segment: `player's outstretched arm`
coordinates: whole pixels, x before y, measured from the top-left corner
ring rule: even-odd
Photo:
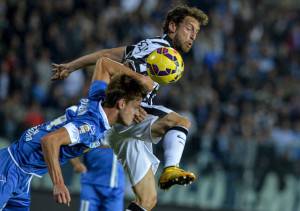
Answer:
[[[119,48],[106,49],[102,50],[86,55],[67,63],[61,64],[53,64],[53,74],[51,78],[53,80],[65,79],[65,78],[69,76],[69,74],[76,70],[87,66],[96,64],[96,63],[99,58],[106,57],[118,62],[122,61],[125,49],[125,47],[117,47]]]
[[[97,61],[95,69],[93,75],[92,80],[101,80],[107,82],[105,83],[109,83],[112,77],[118,74],[125,74],[139,81],[146,87],[148,91],[152,91],[154,86],[154,84],[151,78],[135,72],[133,71],[129,68],[121,63],[115,61],[111,59],[106,57],[102,57]]]
[[[59,155],[60,147],[63,145],[67,145],[71,143],[68,132],[65,128],[61,128],[57,130],[48,134],[42,138],[41,143],[43,153],[45,161],[47,164],[48,169],[53,185],[53,193],[54,199],[57,203],[61,204],[65,204],[69,206],[71,199],[69,191],[65,185],[64,182],[59,161]]]

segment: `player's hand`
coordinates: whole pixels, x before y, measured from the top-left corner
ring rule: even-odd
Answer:
[[[64,184],[56,184],[58,185],[54,185],[53,190],[53,196],[55,201],[60,204],[64,204],[69,206],[71,201],[71,199],[69,191],[67,188]]]
[[[82,163],[81,162],[77,164],[73,167],[73,168],[76,173],[86,173],[87,171],[87,170],[86,166]]]
[[[143,121],[146,117],[147,116],[147,112],[141,107],[139,107],[138,111],[135,115],[134,118],[134,122],[139,123]]]
[[[71,67],[70,63],[61,64],[57,64],[53,63],[52,66],[52,75],[51,80],[61,80],[67,78],[70,74],[70,73],[74,71],[75,70]]]

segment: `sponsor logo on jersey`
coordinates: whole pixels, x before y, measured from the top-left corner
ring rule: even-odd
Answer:
[[[80,102],[80,104],[78,108],[78,114],[79,116],[85,114],[87,112],[88,108],[89,100],[87,99],[81,99]]]
[[[38,126],[35,126],[35,127],[28,129],[25,136],[25,141],[27,142],[32,140],[34,135],[36,135],[39,131]]]
[[[185,145],[185,138],[180,135],[176,135],[178,136],[176,137],[180,139],[179,142],[180,143],[183,145]]]

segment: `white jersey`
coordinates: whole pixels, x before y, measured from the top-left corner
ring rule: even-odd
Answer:
[[[159,88],[159,84],[156,83],[153,91],[149,94],[141,105],[146,111],[149,114],[145,120],[140,123],[131,125],[130,127],[120,126],[114,126],[107,134],[106,138],[107,144],[113,148],[114,152],[121,161],[126,171],[133,186],[137,184],[146,174],[149,169],[151,168],[154,175],[160,162],[153,153],[152,147],[152,143],[157,144],[160,140],[160,138],[153,138],[151,134],[151,125],[159,118],[173,111],[162,106],[152,105],[152,100],[155,96]],[[166,35],[165,36],[146,39],[141,41],[135,45],[127,46],[125,52],[123,63],[129,64],[130,68],[139,73],[147,76],[147,68],[145,60],[150,53],[161,47],[172,47],[170,38]]]
[[[148,115],[148,117],[142,122],[138,124],[134,124],[128,127],[119,125],[114,126],[106,135],[106,144],[110,146],[114,151],[114,152],[123,165],[125,170],[127,173],[132,184],[133,185],[137,184],[144,176],[151,167],[154,175],[159,165],[159,161],[153,153],[152,148],[152,143],[158,143],[160,140],[160,138],[153,138],[151,134],[151,125],[157,120],[157,116]]]
[[[129,64],[130,67],[136,72],[145,75],[147,75],[147,68],[146,61],[145,61],[148,55],[155,50],[161,47],[172,47],[172,43],[169,37],[166,34],[161,37],[156,37],[143,40],[134,45],[127,46],[125,50],[125,54],[123,59],[123,63]],[[144,101],[151,105],[152,104],[152,100],[156,95],[157,92],[159,88],[159,84],[155,82],[154,88],[152,92],[148,94]]]

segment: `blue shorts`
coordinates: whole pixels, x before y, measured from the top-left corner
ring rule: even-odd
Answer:
[[[27,174],[22,172],[20,168],[15,164],[10,156],[7,148],[5,148],[0,150],[0,159],[1,163],[0,168],[0,210],[3,209],[3,211],[28,211],[30,206],[30,196],[29,192],[30,182],[33,175]]]
[[[124,209],[124,189],[122,188],[112,188],[98,185],[86,184],[82,184],[81,182],[81,194],[80,211],[99,211],[97,210],[106,211],[123,211]]]

